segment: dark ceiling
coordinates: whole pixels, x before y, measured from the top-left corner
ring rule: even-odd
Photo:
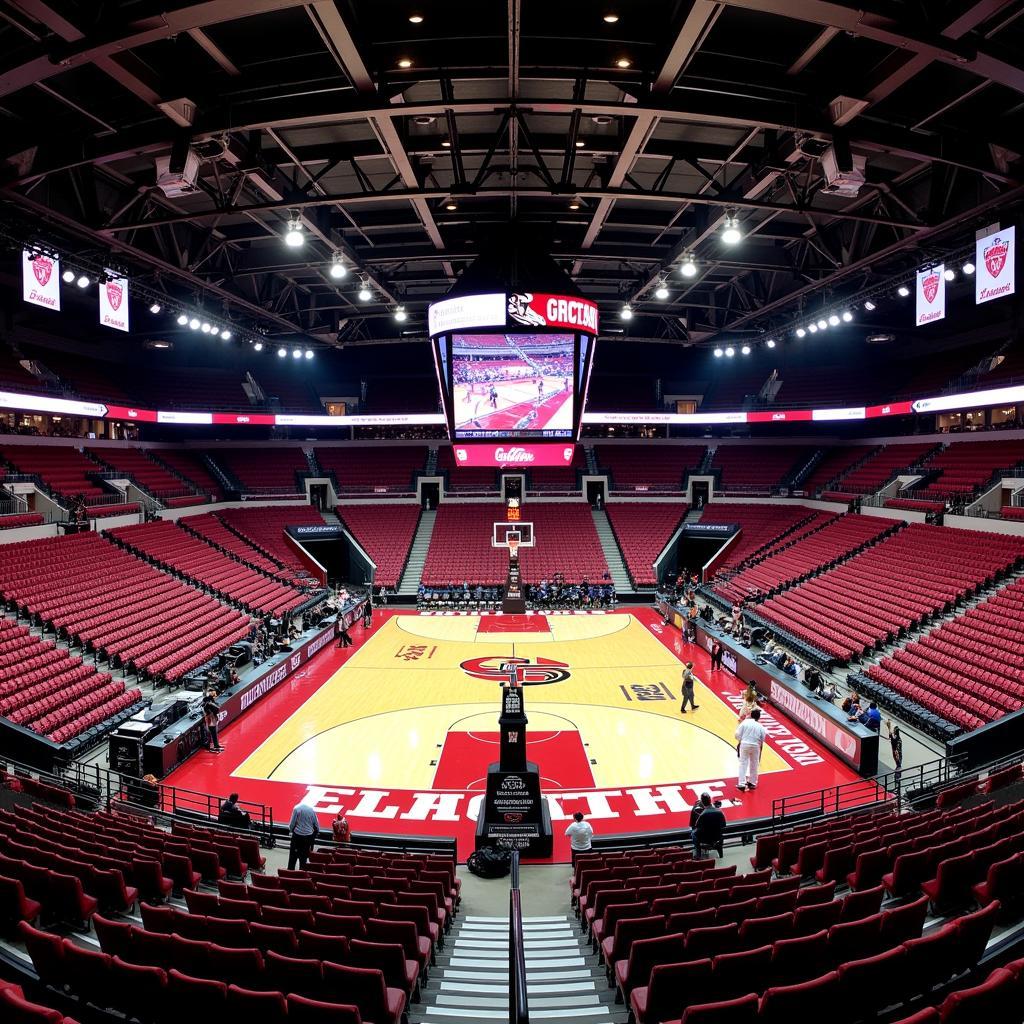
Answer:
[[[237,320],[280,334],[302,333],[328,344],[421,335],[426,303],[445,293],[498,226],[513,219],[545,234],[553,256],[628,336],[707,344],[729,332],[770,330],[969,243],[976,228],[1012,215],[1023,195],[1024,0],[901,0],[853,5],[815,0],[572,0],[468,3],[407,0],[208,0],[192,3],[0,0],[0,214],[10,234],[34,232],[123,265],[136,281],[181,300],[226,306]],[[821,153],[835,139],[866,160],[866,182],[855,199],[825,192]],[[202,157],[196,193],[169,200],[155,185],[155,158],[189,144]],[[293,209],[302,218],[307,244],[289,250],[281,236]],[[739,218],[745,240],[730,249],[719,240],[721,222],[731,211]],[[351,271],[340,283],[326,273],[333,252],[341,252]],[[687,281],[676,272],[684,253],[695,255],[699,272]],[[658,301],[653,290],[667,275],[670,298]],[[623,326],[617,314],[630,301],[637,315]],[[408,307],[408,323],[393,322],[395,303]],[[357,298],[361,278],[371,286],[372,302]]]

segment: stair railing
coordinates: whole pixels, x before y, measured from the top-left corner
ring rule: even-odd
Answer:
[[[509,911],[509,1024],[529,1024],[529,1016],[526,973],[524,937],[520,897],[519,876],[520,855],[518,850],[512,850]]]

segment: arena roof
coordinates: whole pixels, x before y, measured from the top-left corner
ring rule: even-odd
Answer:
[[[632,302],[629,335],[704,344],[737,331],[760,331],[885,280],[965,242],[1024,198],[1020,146],[1024,117],[1024,4],[1019,0],[940,0],[850,4],[815,0],[610,0],[600,3],[421,3],[416,0],[216,0],[179,4],[10,0],[0,7],[0,97],[3,219],[8,226],[118,258],[135,278],[178,297],[228,302],[235,312],[276,333],[307,335],[326,343],[394,339],[393,304],[407,306],[405,332],[422,337],[426,303],[445,294],[495,228],[511,219],[543,232],[553,256],[607,317]],[[155,162],[177,145],[201,156],[195,193],[171,199],[156,187]],[[836,142],[866,160],[866,182],[855,199],[828,192],[821,157]],[[301,219],[307,243],[293,250],[281,242],[292,210]],[[745,239],[733,248],[719,240],[722,221],[736,215]],[[351,269],[340,283],[327,272],[336,251]],[[686,280],[675,271],[690,252],[698,273]],[[658,301],[653,291],[668,274],[669,298]],[[370,285],[372,302],[357,298],[361,282]]]

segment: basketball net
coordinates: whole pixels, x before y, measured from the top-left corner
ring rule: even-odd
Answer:
[[[510,535],[505,539],[509,550],[510,560],[515,560],[517,557],[518,550],[520,543],[520,539],[518,536]]]

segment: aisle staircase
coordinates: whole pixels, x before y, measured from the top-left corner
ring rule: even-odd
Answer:
[[[595,527],[616,592],[620,597],[624,594],[634,592],[635,588],[626,568],[621,552],[606,513],[603,509],[592,509],[592,514]]]
[[[410,1010],[410,1024],[478,1024],[490,1021],[508,1022],[508,918],[467,916],[455,923],[421,993],[421,1002]],[[530,1021],[586,1022],[590,1024],[620,1024],[628,1019],[625,1007],[614,1003],[614,990],[608,987],[598,956],[592,952],[576,921],[570,917],[524,917],[523,922]]]
[[[423,510],[411,546],[408,559],[401,577],[397,591],[398,596],[415,596],[417,593],[433,531],[436,517],[436,510]]]

